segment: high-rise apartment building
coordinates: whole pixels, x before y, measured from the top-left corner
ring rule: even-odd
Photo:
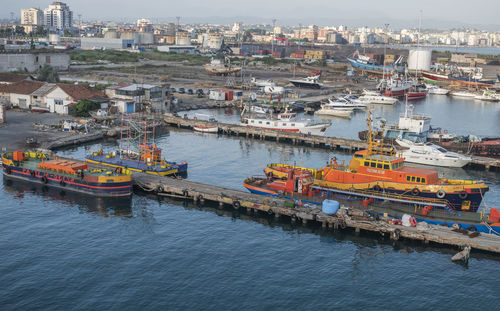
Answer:
[[[51,30],[60,30],[72,27],[73,21],[73,12],[70,10],[68,5],[62,2],[53,2],[48,8],[44,10],[44,14],[45,22],[46,27]]]
[[[27,9],[21,9],[21,24],[24,25],[29,25],[33,26],[36,25],[40,25],[40,26],[44,24],[44,18],[43,11],[37,8],[29,8]]]

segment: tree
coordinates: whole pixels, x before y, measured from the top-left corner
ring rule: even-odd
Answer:
[[[51,83],[60,82],[58,72],[54,68],[49,65],[46,64],[38,70],[37,75],[37,80],[41,81],[45,81]]]
[[[82,99],[75,105],[70,107],[69,113],[74,116],[77,117],[86,117],[90,116],[89,112],[100,108],[100,104],[88,99]]]
[[[15,34],[18,35],[26,35],[24,28],[25,27],[20,26],[16,26],[15,29]]]
[[[64,37],[71,37],[72,35],[72,34],[68,29],[64,29],[63,34]]]

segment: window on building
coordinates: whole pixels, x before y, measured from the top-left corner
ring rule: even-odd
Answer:
[[[54,100],[54,104],[57,105],[63,105],[63,100]]]

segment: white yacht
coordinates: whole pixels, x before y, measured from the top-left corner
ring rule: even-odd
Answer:
[[[254,118],[252,117],[242,118],[241,126],[252,127],[273,130],[288,132],[293,132],[300,133],[308,135],[314,135],[323,136],[326,130],[332,123],[313,123],[309,120],[303,121],[296,120],[296,113],[282,113],[278,114],[277,118],[269,117]]]
[[[487,101],[495,102],[500,100],[500,96],[493,91],[489,90],[484,90],[482,94],[481,95],[477,95],[474,97],[476,100]]]
[[[265,107],[260,105],[253,105],[250,107],[250,111],[254,113],[262,114],[266,114],[271,112],[271,109],[269,107]]]
[[[364,90],[363,95],[358,98],[358,102],[365,104],[383,104],[392,105],[398,102],[398,99],[393,97],[385,96],[375,91],[373,91]]]
[[[472,92],[466,91],[456,91],[451,93],[451,95],[455,97],[470,98],[474,98],[478,95],[477,94]]]
[[[352,95],[347,95],[336,98],[329,98],[328,101],[327,105],[331,107],[332,108],[344,108],[356,110],[360,109],[364,109],[366,108],[366,104],[360,102],[357,97],[356,97]]]
[[[288,80],[295,86],[301,88],[307,88],[320,89],[323,85],[323,84],[319,82],[320,76],[318,75],[313,75],[305,78],[300,79],[296,79]]]
[[[352,108],[340,108],[333,106],[329,104],[323,104],[319,110],[315,112],[315,114],[320,115],[335,116],[337,117],[350,118],[353,113],[354,109]]]
[[[447,89],[436,86],[437,85],[426,84],[426,87],[428,91],[428,94],[439,95],[448,95],[449,92],[451,92]]]
[[[472,161],[471,157],[448,151],[441,147],[428,142],[426,143],[414,142],[404,139],[399,138],[395,140],[400,146],[407,149],[402,150],[401,153],[406,162],[445,167],[463,167]]]

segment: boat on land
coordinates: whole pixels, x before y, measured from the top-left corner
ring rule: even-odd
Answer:
[[[288,81],[293,84],[295,86],[301,88],[305,88],[320,89],[323,85],[323,84],[319,82],[320,76],[321,75],[312,75],[305,78],[299,79],[293,79]]]
[[[235,74],[241,71],[241,67],[231,65],[229,57],[225,57],[224,60],[216,59],[212,59],[210,63],[205,65],[204,66],[205,69],[209,74],[225,76]]]
[[[395,61],[391,65],[385,64],[384,66],[384,55],[380,55],[376,56],[372,54],[362,54],[357,51],[347,58],[350,64],[353,68],[362,70],[378,72],[389,72],[394,71],[404,73],[405,67],[402,63],[403,57],[401,56]],[[375,59],[379,57],[379,60]]]
[[[413,87],[417,85],[417,81],[412,79],[400,78],[393,75],[388,78],[381,79],[376,89],[383,95],[389,97],[402,97],[406,95],[411,89]]]
[[[435,166],[460,168],[468,164],[472,161],[471,157],[449,151],[442,147],[429,142],[415,142],[403,139],[396,139],[397,144],[404,148],[404,149],[400,151],[400,156],[403,157],[405,162],[415,163],[419,164]]]
[[[7,152],[2,154],[2,165],[4,177],[25,181],[31,183],[35,183],[50,187],[86,194],[99,197],[117,197],[130,196],[132,193],[132,176],[130,171],[125,169],[112,169],[92,168],[85,162],[78,160],[56,156],[52,156],[45,153],[33,152],[13,151],[15,152]]]
[[[187,174],[188,164],[186,161],[178,162],[168,161],[162,158],[162,149],[157,146],[154,141],[154,122],[151,127],[146,121],[143,129],[131,120],[127,122],[129,125],[127,133],[121,132],[120,149],[106,153],[102,149],[88,154],[86,158],[88,162],[150,174],[163,176],[180,174],[178,175]],[[149,128],[153,128],[152,139],[148,138]]]
[[[242,120],[240,124],[242,126],[287,132],[293,132],[302,134],[324,136],[326,129],[332,124],[323,122],[317,123],[312,122],[309,120],[301,121],[297,120],[296,115],[298,114],[287,112],[278,114],[275,118],[273,115],[257,117],[243,117],[247,108],[245,107],[242,112]]]

